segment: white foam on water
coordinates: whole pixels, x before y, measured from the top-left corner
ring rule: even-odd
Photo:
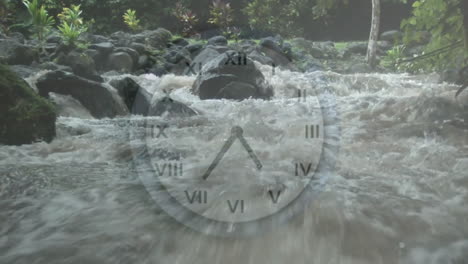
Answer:
[[[468,259],[468,213],[467,126],[456,113],[460,110],[452,96],[457,90],[456,86],[437,83],[435,76],[414,76],[399,74],[364,74],[344,75],[328,72],[320,72],[304,74],[276,69],[275,76],[269,66],[260,67],[275,90],[275,97],[272,101],[250,100],[236,102],[225,100],[201,100],[189,92],[195,77],[141,75],[132,77],[157,98],[163,98],[165,89],[173,98],[199,110],[202,116],[172,121],[176,125],[173,129],[185,146],[204,150],[201,157],[210,157],[220,146],[218,140],[210,140],[224,134],[233,121],[239,123],[256,136],[263,136],[264,123],[273,123],[279,127],[302,120],[305,116],[293,104],[298,89],[311,88],[310,99],[319,94],[332,99],[323,101],[337,111],[341,133],[336,167],[318,197],[309,203],[303,213],[295,216],[290,222],[253,237],[224,239],[203,235],[178,223],[160,209],[148,195],[132,165],[133,158],[150,142],[138,137],[130,139],[128,135],[146,132],[138,124],[161,119],[137,116],[98,120],[63,117],[58,119],[58,137],[50,144],[43,143],[21,146],[0,146],[0,263],[150,263],[167,264],[246,263],[250,264],[319,263],[406,263],[410,264],[445,263],[462,263]],[[292,154],[289,150],[263,148],[258,155],[287,160]]]

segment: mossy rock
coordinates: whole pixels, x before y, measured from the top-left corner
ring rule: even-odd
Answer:
[[[54,104],[36,94],[29,86],[26,82],[4,65],[0,65],[0,144],[15,145],[29,144],[41,140],[49,142],[55,137],[55,128],[56,114]]]

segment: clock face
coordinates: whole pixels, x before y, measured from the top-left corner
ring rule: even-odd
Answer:
[[[190,106],[202,114],[194,117],[158,117],[146,119],[144,138],[146,162],[136,166],[145,167],[139,175],[147,190],[160,207],[179,222],[204,233],[221,236],[235,236],[255,233],[261,229],[270,228],[300,212],[324,183],[323,148],[327,138],[326,122],[320,96],[314,94],[314,87],[306,81],[295,87],[290,87],[282,91],[275,91],[275,96],[269,100],[260,100],[250,99],[241,101],[223,100],[201,100],[197,98],[190,102]],[[172,95],[168,102],[178,103],[182,99]],[[274,82],[274,67],[273,72],[266,81]]]
[[[255,221],[275,214],[287,206],[297,198],[314,177],[321,155],[323,140],[323,123],[318,102],[298,103],[296,99],[260,102],[272,110],[268,116],[258,116],[256,110],[249,113],[238,113],[231,118],[227,117],[221,124],[220,121],[197,127],[181,128],[171,122],[147,127],[146,140],[151,154],[151,165],[154,172],[154,181],[160,183],[171,197],[177,201],[176,206],[187,209],[204,218],[220,222],[235,223]],[[246,103],[238,102],[239,108]],[[160,155],[162,149],[167,155]]]

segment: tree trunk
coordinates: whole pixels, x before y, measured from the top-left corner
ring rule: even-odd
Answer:
[[[468,1],[466,0],[460,0],[460,7],[463,18],[464,32],[465,50],[465,59],[468,59]]]
[[[380,23],[381,13],[381,9],[380,0],[372,0],[372,18],[370,34],[367,53],[367,61],[371,68],[375,68],[377,60],[376,56],[377,50],[377,43],[379,36]]]

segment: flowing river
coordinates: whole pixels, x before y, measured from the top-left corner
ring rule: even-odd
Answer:
[[[270,122],[293,122],[304,117],[296,113],[288,113],[287,103],[301,85],[312,83],[315,93],[323,95],[334,121],[333,126],[339,128],[332,143],[337,151],[329,151],[328,157],[336,161],[330,170],[327,180],[316,197],[307,203],[305,209],[284,223],[251,237],[225,238],[201,234],[174,220],[151,198],[138,175],[135,160],[147,142],[132,136],[142,131],[135,123],[145,122],[147,118],[136,116],[101,120],[73,117],[60,117],[57,122],[58,136],[51,144],[39,143],[17,147],[0,145],[0,263],[11,264],[82,264],[126,263],[165,264],[270,264],[327,263],[366,264],[391,263],[414,264],[459,264],[468,262],[468,126],[454,98],[457,86],[437,83],[437,75],[412,76],[401,74],[364,74],[342,75],[330,72],[300,73],[277,70],[274,76],[267,65],[261,69],[274,87],[275,95],[272,101],[249,100],[238,102],[222,100],[202,101],[189,92],[195,78],[169,75],[160,78],[152,75],[132,76],[147,90],[161,96],[163,89],[172,91],[171,96],[200,112],[200,116],[177,119],[178,132],[189,146],[206,146],[207,156],[220,147],[220,142],[207,136],[197,138],[191,131],[196,128],[215,135],[221,133],[216,129],[236,120],[257,133],[264,133],[256,125],[282,107],[287,120],[279,118]],[[291,149],[264,149],[260,151],[262,157],[288,158]],[[234,171],[239,164],[234,162],[223,165]]]

